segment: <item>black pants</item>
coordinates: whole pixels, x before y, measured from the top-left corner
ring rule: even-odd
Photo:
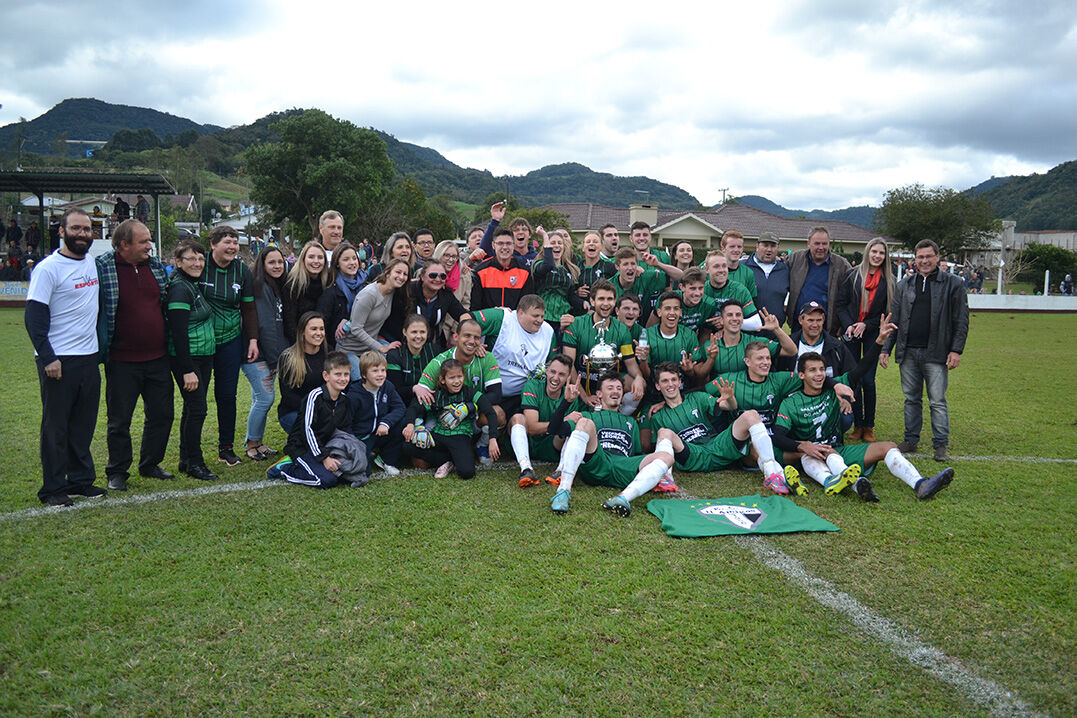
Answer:
[[[40,435],[40,447],[43,481],[38,497],[43,502],[50,496],[64,495],[75,489],[92,485],[95,478],[95,469],[90,447],[96,426],[100,396],[100,373],[96,354],[84,356],[61,356],[61,378],[53,379],[46,376],[41,359],[37,360],[42,406],[42,417]]]
[[[214,373],[214,392],[218,422],[218,449],[231,448],[234,443],[238,382],[241,365],[245,357],[245,344],[243,337],[239,336],[233,340],[218,346],[212,358],[212,369]]]
[[[399,467],[401,456],[403,452],[404,444],[401,434],[404,424],[403,418],[389,429],[388,435],[380,436],[373,434],[361,439],[366,451],[368,471],[372,471],[376,468],[373,462],[374,455],[378,454],[388,466]]]
[[[201,445],[203,427],[207,413],[207,404],[208,382],[213,367],[213,355],[192,357],[198,380],[198,386],[193,392],[184,391],[182,370],[173,362],[173,372],[180,390],[183,405],[180,424],[180,446],[179,457],[180,463],[190,466],[203,465],[204,461]]]
[[[420,449],[411,443],[405,444],[408,455],[425,462],[435,467],[450,460],[455,465],[456,471],[463,479],[473,478],[475,474],[475,453],[472,437],[464,435],[445,435],[434,433],[435,447],[427,449]]]
[[[856,400],[853,404],[853,410],[855,425],[859,427],[875,427],[875,422],[877,398],[876,381],[876,373],[878,366],[877,361],[872,367],[860,380],[857,386],[853,388]],[[866,330],[861,339],[855,339],[848,342],[849,347],[858,362],[862,359],[868,349],[876,340],[878,336],[878,330],[870,330]]]
[[[127,478],[132,459],[132,444],[130,428],[138,397],[143,399],[144,421],[138,469],[143,473],[159,465],[164,458],[174,417],[172,381],[169,358],[165,356],[148,362],[132,362],[110,361],[105,364],[106,387],[108,463],[105,474],[110,477],[118,475]]]

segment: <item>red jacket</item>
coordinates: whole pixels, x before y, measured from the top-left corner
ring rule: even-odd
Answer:
[[[529,271],[515,256],[511,259],[508,269],[503,268],[495,257],[490,257],[479,265],[474,271],[474,280],[472,284],[471,310],[499,307],[505,307],[515,310],[522,296],[535,293],[531,276]]]

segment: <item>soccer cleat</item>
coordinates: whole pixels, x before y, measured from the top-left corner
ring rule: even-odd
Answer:
[[[861,476],[853,485],[854,490],[861,499],[866,502],[878,503],[879,499],[870,482],[866,477]]]
[[[799,472],[793,465],[784,467],[784,476],[786,485],[789,490],[796,495],[803,496],[808,494],[807,488],[803,484],[801,480]]]
[[[950,484],[954,477],[954,470],[951,468],[947,468],[934,476],[929,478],[923,478],[918,481],[915,488],[916,495],[918,499],[925,500],[930,498]]]
[[[675,493],[680,490],[673,478],[671,470],[668,469],[658,484],[654,487],[653,491],[660,493]]]
[[[602,505],[604,509],[621,517],[629,517],[631,513],[631,506],[629,501],[620,494],[604,501]]]
[[[219,450],[218,461],[226,464],[227,466],[232,467],[236,466],[242,463],[240,458],[236,455],[231,447],[226,447]]]
[[[546,483],[555,486],[559,486],[561,481],[561,470],[556,470],[549,475],[547,475],[544,479]]]
[[[840,473],[831,476],[827,478],[824,484],[825,494],[828,496],[833,496],[838,494],[851,485],[859,478],[862,470],[859,464],[853,464]]]
[[[525,488],[540,485],[541,482],[537,479],[533,469],[529,468],[521,471],[518,482],[518,486],[521,488]]]
[[[452,461],[444,463],[438,467],[434,474],[434,478],[439,479],[445,478],[456,468]]]
[[[564,514],[569,511],[570,491],[568,490],[558,490],[552,498],[551,501],[551,510],[555,513],[560,514]]]
[[[790,491],[783,474],[774,473],[765,477],[763,481],[763,486],[776,494],[783,495],[788,495]]]

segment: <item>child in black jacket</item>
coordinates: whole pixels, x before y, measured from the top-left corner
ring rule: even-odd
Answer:
[[[393,384],[387,380],[387,361],[385,355],[376,351],[367,351],[360,356],[359,365],[362,381],[353,383],[346,392],[351,416],[351,431],[364,445],[368,466],[373,466],[374,452],[378,454],[378,465],[391,477],[399,474],[398,467],[403,447],[402,431],[405,406]]]

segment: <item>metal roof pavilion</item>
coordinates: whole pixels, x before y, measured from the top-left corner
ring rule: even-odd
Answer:
[[[86,193],[90,194],[102,192],[149,195],[153,199],[156,219],[155,228],[158,256],[161,248],[159,194],[176,194],[175,188],[160,174],[117,173],[107,172],[86,172],[67,170],[63,171],[26,171],[0,172],[0,192],[28,192],[37,196],[39,201],[39,227],[46,227],[44,212],[44,196],[46,192]]]

